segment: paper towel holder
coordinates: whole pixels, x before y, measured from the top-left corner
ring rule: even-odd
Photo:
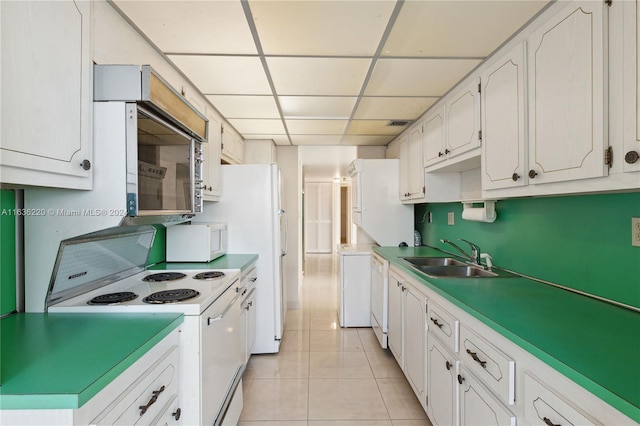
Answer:
[[[479,201],[472,201],[462,202],[463,206],[462,219],[473,221],[492,223],[496,220],[497,216],[495,209],[495,200],[481,200]],[[482,207],[473,207],[477,204],[482,204]]]

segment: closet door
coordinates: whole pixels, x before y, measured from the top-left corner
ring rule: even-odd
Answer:
[[[305,253],[331,253],[333,244],[332,241],[332,228],[333,224],[332,217],[332,184],[324,182],[318,183],[306,182],[305,187]]]

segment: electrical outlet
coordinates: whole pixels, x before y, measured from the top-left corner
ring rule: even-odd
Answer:
[[[455,221],[454,216],[454,212],[448,212],[448,225],[454,225]]]
[[[632,217],[631,221],[632,225],[632,246],[639,247],[640,247],[640,217]]]
[[[432,218],[432,212],[428,212],[427,215],[427,223],[432,223],[433,219]]]

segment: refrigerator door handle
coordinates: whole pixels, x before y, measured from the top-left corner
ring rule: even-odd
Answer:
[[[284,249],[281,249],[281,255],[282,257],[286,256],[286,255],[288,251],[288,227],[287,214],[285,210],[281,209],[279,213],[282,217],[282,219],[284,222]],[[282,242],[281,240],[281,244],[282,246]]]

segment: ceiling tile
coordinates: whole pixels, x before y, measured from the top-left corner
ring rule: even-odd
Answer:
[[[272,96],[257,96],[209,95],[207,97],[215,107],[219,110],[222,115],[228,119],[235,118],[278,118],[280,117],[275,100]]]
[[[128,1],[116,0],[116,5],[164,52],[199,53],[215,53],[256,54],[257,50],[240,1]]]
[[[230,119],[229,122],[233,125],[236,130],[242,134],[280,134],[285,135],[286,133],[283,125],[281,119]]]
[[[480,60],[458,59],[379,59],[365,91],[366,96],[441,96],[445,93],[481,62]]]
[[[360,146],[364,145],[371,146],[381,146],[386,145],[394,139],[395,135],[383,136],[380,135],[376,136],[352,135],[345,135],[342,141],[342,145],[355,146]]]
[[[252,135],[248,135],[245,139],[247,140],[258,139],[264,140],[262,139],[269,139],[273,140],[276,145],[290,145],[289,139],[286,135],[268,134],[256,134]]]
[[[401,126],[388,126],[389,120],[352,120],[347,129],[347,134],[354,135],[360,134],[365,135],[398,135],[407,127]]]
[[[280,57],[268,57],[267,62],[278,95],[346,95],[355,96],[359,94],[371,61],[370,59],[352,58],[302,58]]]
[[[386,119],[415,120],[427,109],[435,103],[439,98],[437,97],[424,97],[420,98],[406,97],[363,97],[360,102],[353,118],[360,119]]]
[[[293,145],[339,145],[342,137],[341,135],[291,135],[291,138]]]
[[[520,1],[474,0],[470,1],[408,1],[404,3],[388,39],[382,51],[382,56],[412,56],[485,57],[491,53],[547,4],[548,0]]]
[[[280,96],[279,101],[285,118],[289,117],[304,118],[349,118],[357,99],[356,97],[319,97],[299,96]]]
[[[349,120],[286,120],[287,129],[291,135],[306,134],[325,134],[323,135],[343,134]]]
[[[259,37],[265,54],[270,55],[366,55],[370,56],[375,53],[395,5],[395,1],[249,1],[250,6]]]
[[[169,55],[170,59],[185,73],[204,94],[246,94],[251,95],[272,94],[271,90],[263,69],[261,61],[258,57],[203,56],[185,55]]]

